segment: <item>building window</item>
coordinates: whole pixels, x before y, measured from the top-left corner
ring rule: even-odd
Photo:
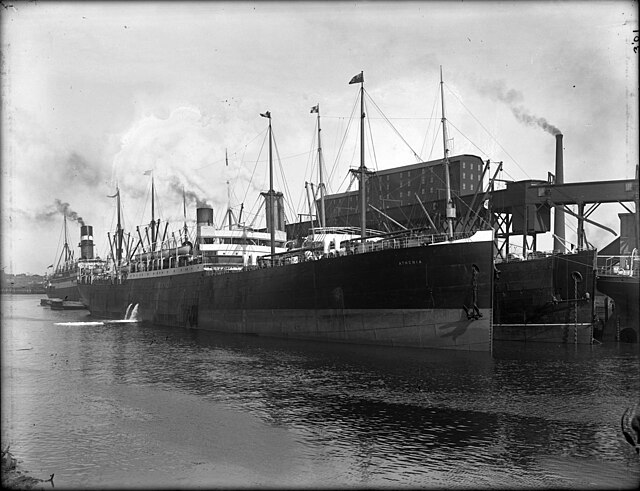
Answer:
[[[422,174],[425,174],[425,169],[423,166],[422,170]]]
[[[466,164],[463,160],[462,162],[462,167],[463,169],[466,168]]]
[[[400,172],[400,178],[404,177],[403,176],[403,172]]]
[[[470,184],[470,190],[473,190],[474,188],[474,184]]]
[[[465,179],[466,179],[466,174],[464,171],[462,174],[462,178]]]
[[[421,184],[424,184],[425,183],[425,179],[426,178],[422,177],[421,182]]]
[[[470,180],[473,181],[474,179],[474,175],[472,172],[470,175]]]
[[[422,188],[422,194],[425,195],[426,193],[426,188]]]
[[[463,183],[462,185],[462,189],[465,190],[466,190],[466,183]]]
[[[432,195],[433,195],[433,187],[430,187],[429,193]]]
[[[389,181],[390,176],[388,174],[386,177],[387,182],[388,181]]]

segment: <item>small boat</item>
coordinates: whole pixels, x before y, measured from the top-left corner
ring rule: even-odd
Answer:
[[[79,301],[66,300],[58,299],[49,299],[49,305],[52,310],[82,310],[86,309],[83,303]]]

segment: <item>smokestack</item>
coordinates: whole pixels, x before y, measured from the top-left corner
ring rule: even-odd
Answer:
[[[213,225],[213,209],[209,207],[201,207],[196,209],[197,217],[197,224],[200,225],[209,225],[209,226]]]
[[[564,245],[565,235],[565,213],[562,205],[555,206],[554,219],[554,244],[553,248],[554,252],[564,252],[566,249]],[[555,170],[555,184],[564,184],[563,169],[563,135],[559,133],[556,136],[556,147]]]
[[[81,228],[81,241],[79,245],[81,250],[81,259],[94,259],[94,254],[93,231],[92,226],[82,225]]]

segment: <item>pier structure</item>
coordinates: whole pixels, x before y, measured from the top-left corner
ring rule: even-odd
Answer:
[[[491,211],[494,228],[498,239],[504,239],[497,253],[506,256],[510,244],[514,243],[514,236],[522,236],[522,247],[524,256],[530,251],[536,251],[536,234],[550,232],[551,210],[553,206],[561,206],[564,212],[574,217],[577,221],[577,242],[575,246],[579,251],[589,246],[584,230],[585,223],[589,223],[609,231],[616,236],[615,231],[590,219],[590,215],[603,203],[620,203],[629,213],[635,213],[629,208],[628,203],[637,202],[638,182],[634,179],[555,184],[551,175],[548,181],[534,180],[507,182],[505,189],[492,192]],[[560,240],[565,243],[566,252],[571,252],[565,237]],[[577,205],[577,213],[570,209],[569,205]]]

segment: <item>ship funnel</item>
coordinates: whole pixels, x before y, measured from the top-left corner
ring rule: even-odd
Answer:
[[[562,205],[556,205],[554,215],[554,252],[564,252],[566,248],[564,244],[565,236],[565,213]],[[555,168],[555,184],[564,184],[563,169],[563,134],[556,134],[556,145]]]
[[[197,225],[209,225],[209,226],[213,225],[213,209],[209,207],[205,207],[201,208],[197,208],[196,212],[197,214]]]
[[[94,257],[93,229],[92,227],[93,226],[83,225],[81,227],[81,240],[79,246],[81,250],[81,259],[93,259]]]

